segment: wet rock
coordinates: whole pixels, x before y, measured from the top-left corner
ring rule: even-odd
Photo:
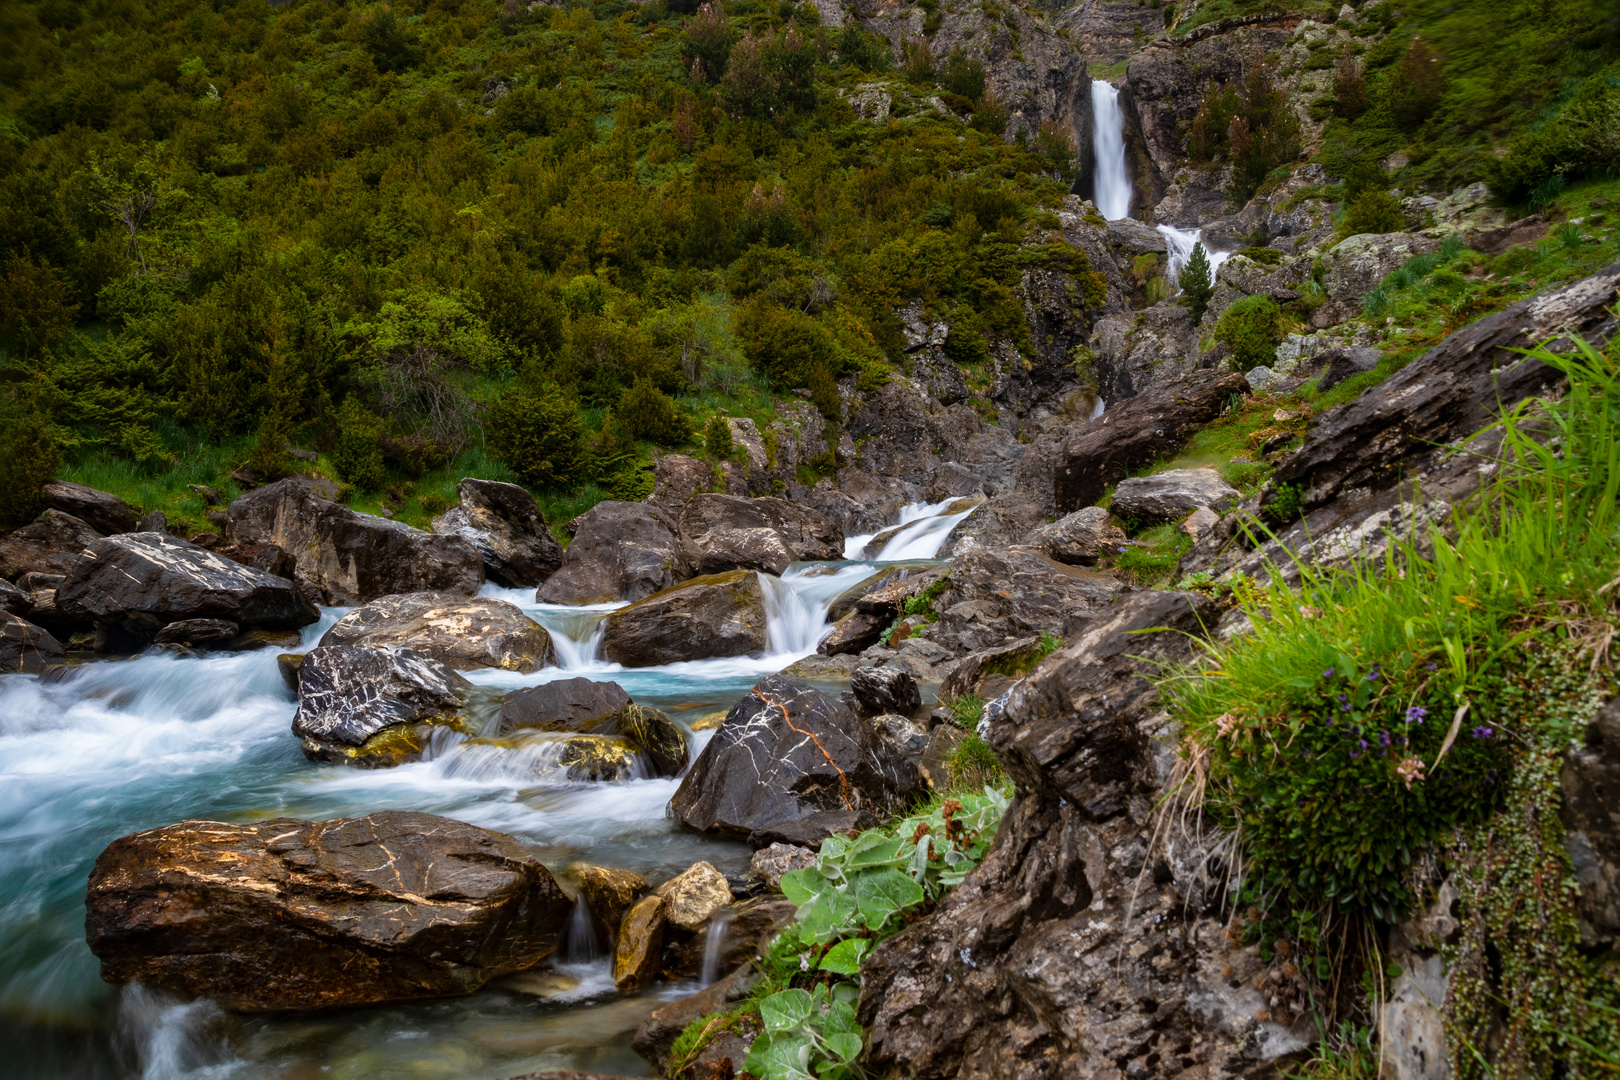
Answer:
[[[529,967],[553,951],[572,906],[543,865],[510,836],[429,814],[385,811],[358,818],[313,822],[284,818],[241,825],[210,821],[189,821],[120,838],[100,854],[89,880],[86,927],[90,948],[101,961],[103,979],[216,998],[232,1009],[254,1011],[349,1007],[470,993],[492,978]]]
[[[596,735],[571,735],[559,740],[561,748],[555,762],[569,781],[584,782],[613,782],[631,779],[635,775],[638,749],[634,744],[620,737]]]
[[[287,687],[296,693],[298,689],[298,676],[305,654],[283,653],[277,656],[277,670]]]
[[[529,674],[553,662],[554,653],[548,632],[514,605],[496,599],[436,593],[413,593],[380,597],[348,613],[328,630],[319,642],[323,646],[354,645],[397,646],[414,650],[457,670],[493,668]]]
[[[576,863],[569,867],[569,873],[579,884],[581,894],[591,911],[602,924],[617,929],[623,921],[626,914],[639,896],[647,891],[649,882],[643,877],[633,872],[581,863]]]
[[[916,682],[908,673],[891,668],[863,668],[855,671],[851,678],[851,689],[855,697],[857,713],[863,716],[874,716],[890,713],[896,713],[908,717],[919,711],[921,707],[920,695]]]
[[[833,810],[815,812],[795,820],[779,822],[756,829],[749,834],[748,842],[751,849],[757,850],[775,843],[780,843],[819,851],[822,841],[829,836],[863,830],[877,824],[878,818],[869,810]]]
[[[1151,475],[1122,480],[1116,487],[1112,502],[1113,512],[1122,517],[1133,518],[1144,523],[1156,523],[1179,518],[1199,507],[1208,507],[1219,512],[1229,509],[1241,498],[1238,490],[1223,480],[1214,468],[1169,470]]]
[[[619,684],[576,677],[519,689],[508,694],[501,706],[499,733],[505,735],[521,729],[593,733],[615,730],[620,717],[630,705],[630,698]]]
[[[664,897],[652,894],[638,901],[628,911],[619,927],[613,961],[613,974],[616,987],[621,994],[633,993],[650,985],[657,976],[665,932],[667,903]]]
[[[686,826],[702,832],[744,836],[759,829],[794,821],[821,810],[888,814],[902,808],[915,784],[915,772],[899,747],[881,738],[845,705],[804,684],[774,674],[760,681],[732,710],[685,777],[670,804],[670,813]]]
[[[1601,346],[1615,333],[1615,317],[1609,312],[1620,279],[1620,262],[1578,282],[1525,300],[1458,331],[1401,370],[1351,402],[1320,415],[1302,446],[1278,465],[1261,506],[1271,506],[1284,484],[1298,490],[1307,512],[1355,489],[1388,490],[1436,457],[1437,446],[1467,440],[1523,398],[1551,390],[1562,379],[1553,369],[1511,350],[1562,335],[1578,335]]]
[[[606,659],[631,667],[645,667],[697,659],[733,656],[764,651],[767,625],[764,594],[756,571],[734,570],[724,573],[698,577],[662,591],[605,616],[601,652]]]
[[[694,864],[681,874],[659,886],[654,893],[666,900],[665,914],[669,924],[682,931],[694,933],[704,928],[712,916],[732,902],[732,893],[725,877],[710,863],[703,861]]]
[[[153,638],[155,644],[178,644],[201,649],[222,648],[233,644],[241,632],[237,623],[219,619],[189,619],[166,624]]]
[[[271,483],[237,499],[227,510],[226,538],[235,545],[274,544],[295,556],[297,578],[325,604],[358,605],[383,596],[426,591],[473,595],[484,582],[483,558],[472,544],[458,536],[436,536],[378,516],[359,513],[319,495],[315,482],[294,478]]]
[[[343,645],[314,648],[305,654],[298,673],[299,706],[291,730],[303,740],[302,751],[312,760],[387,766],[414,758],[421,750],[419,727],[453,722],[465,705],[472,685],[445,665],[416,651],[392,646]]]
[[[719,494],[695,494],[684,504],[679,517],[681,540],[689,562],[696,574],[714,574],[736,569],[762,570],[779,576],[794,561],[839,559],[843,556],[844,535],[838,526],[813,509],[778,498],[743,498]]]
[[[19,616],[26,617],[32,609],[32,589],[25,590],[14,585],[0,577],[0,610]]]
[[[0,577],[14,581],[30,571],[65,575],[88,545],[103,535],[84,521],[55,509],[47,508],[31,523],[0,537]]]
[[[1583,943],[1589,948],[1611,945],[1620,938],[1620,698],[1607,702],[1588,725],[1580,745],[1567,752],[1560,778],[1561,798],[1560,815],[1567,834],[1565,840],[1580,891],[1577,912]]]
[[[882,738],[892,742],[908,755],[914,756],[923,753],[929,742],[929,733],[907,715],[888,713],[872,717],[871,722]]]
[[[1055,501],[1063,514],[1097,503],[1108,486],[1124,479],[1129,472],[1179,451],[1194,432],[1220,415],[1233,395],[1246,393],[1248,387],[1242,375],[1233,371],[1195,371],[1179,379],[1158,385],[1109,409],[1103,416],[1075,425],[1061,446],[1055,472]]]
[[[855,611],[849,614],[839,621],[818,645],[818,652],[830,657],[858,655],[878,642],[889,625],[893,622],[893,618],[871,613]]]
[[[691,576],[687,561],[682,551],[675,522],[666,512],[650,504],[607,500],[597,505],[572,523],[574,536],[566,551],[562,567],[543,584],[536,596],[540,602],[576,605],[640,600]]]
[[[459,504],[431,522],[434,534],[459,536],[473,545],[482,557],[486,579],[508,588],[536,588],[560,568],[564,559],[563,549],[544,522],[539,506],[531,494],[518,485],[465,477],[457,486]]]
[[[757,975],[742,967],[697,993],[679,998],[654,1010],[636,1030],[631,1043],[636,1052],[653,1064],[660,1075],[664,1074],[674,1042],[693,1021],[725,1010],[748,995],[757,983]],[[712,1050],[723,1053],[730,1048],[735,1056],[727,1054],[725,1060],[732,1066],[731,1076],[741,1071],[749,1046],[749,1041],[742,1041],[742,1045],[711,1045],[694,1064],[705,1077],[713,1074]],[[723,1066],[719,1075],[726,1074]]]
[[[1014,547],[1003,551],[977,551],[958,557],[951,567],[947,586],[932,603],[939,619],[929,627],[928,637],[959,656],[1046,632],[1062,638],[1071,624],[1106,606],[1124,587],[1115,577],[1105,573],[1054,561],[1035,549]]]
[[[888,567],[850,587],[833,600],[828,609],[828,620],[836,622],[857,609],[857,603],[860,599],[909,579],[915,575],[936,570],[936,563],[901,563]],[[937,580],[939,573],[934,573],[928,580]]]
[[[1037,548],[1056,561],[1072,565],[1093,566],[1106,548],[1123,544],[1126,539],[1125,531],[1110,523],[1110,513],[1100,507],[1090,506],[1074,512],[1056,521],[1039,527],[1029,533],[1023,543]]]
[[[815,865],[817,853],[808,848],[782,843],[773,843],[754,852],[750,862],[750,875],[763,881],[770,891],[779,893],[781,889],[781,878],[783,874]]]
[[[66,658],[63,646],[48,631],[6,611],[0,611],[0,673],[39,673],[51,664],[60,662]]]
[[[122,498],[80,484],[53,479],[41,486],[40,499],[47,506],[84,522],[103,534],[110,535],[135,531],[137,524],[137,514]]]
[[[126,533],[91,541],[57,590],[56,601],[61,617],[95,622],[98,626],[119,628],[135,638],[149,640],[166,624],[185,620],[216,619],[262,629],[294,629],[318,621],[318,612],[295,588],[293,582],[245,566],[183,540],[159,533]]]
[[[630,704],[617,720],[617,733],[635,746],[654,768],[655,775],[672,777],[679,775],[689,762],[689,754],[685,738],[679,727],[662,711],[646,705]]]

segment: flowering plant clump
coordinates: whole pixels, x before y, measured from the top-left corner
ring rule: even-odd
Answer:
[[[1286,898],[1301,906],[1325,903],[1340,911],[1396,920],[1411,904],[1408,870],[1417,853],[1458,826],[1482,820],[1498,803],[1510,762],[1508,742],[1496,725],[1465,723],[1469,708],[1452,700],[1451,687],[1437,664],[1415,658],[1399,669],[1338,653],[1312,670],[1282,675],[1265,698],[1208,717],[1186,716],[1195,738],[1209,750],[1206,799],[1219,825],[1240,832],[1249,858],[1249,891],[1253,897]]]

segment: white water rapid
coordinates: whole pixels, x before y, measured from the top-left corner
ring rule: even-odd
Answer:
[[[251,653],[188,655],[163,651],[0,678],[0,1044],[11,1049],[0,1074],[20,1080],[233,1080],[318,1075],[435,1080],[491,1080],[555,1068],[641,1076],[647,1065],[629,1049],[629,1033],[659,1001],[694,991],[698,983],[666,983],[640,996],[620,997],[585,925],[573,925],[569,948],[551,967],[502,980],[469,997],[306,1016],[239,1016],[137,987],[114,990],[102,982],[84,940],[84,883],[95,858],[115,837],[192,818],[243,821],[280,816],[323,819],[397,808],[441,814],[516,836],[559,874],[576,859],[632,870],[657,881],[706,859],[727,874],[742,874],[750,854],[745,844],[685,833],[664,815],[678,782],[635,767],[616,782],[570,783],[555,765],[557,743],[539,737],[514,744],[443,731],[420,761],[388,769],[362,770],[305,761],[289,728],[296,706],[269,648]],[[955,527],[973,511],[948,502],[906,507],[874,556],[862,560],[796,565],[778,578],[765,574],[769,644],[765,654],[629,670],[599,658],[601,619],[620,604],[577,608],[535,604],[533,591],[486,587],[483,594],[514,602],[551,630],[559,664],[531,674],[484,670],[464,674],[491,693],[577,675],[619,682],[634,700],[662,709],[683,727],[731,707],[759,678],[813,652],[826,632],[830,601],[892,560],[932,560]],[[301,634],[307,649],[345,612],[334,608]],[[694,758],[713,735],[687,730]],[[850,541],[861,551],[883,533]]]
[[[1110,220],[1129,217],[1132,189],[1125,161],[1122,112],[1119,105],[1119,89],[1107,81],[1093,80],[1091,86],[1091,100],[1093,116],[1093,144],[1095,163],[1093,177],[1094,202],[1102,216]]]
[[[1190,259],[1195,245],[1201,242],[1201,229],[1183,229],[1161,224],[1156,229],[1165,236],[1168,250],[1168,262],[1166,276],[1173,290],[1180,292],[1179,279],[1180,272]],[[1205,245],[1206,254],[1210,265],[1210,281],[1214,282],[1216,273],[1221,265],[1230,258],[1231,253],[1214,251]]]

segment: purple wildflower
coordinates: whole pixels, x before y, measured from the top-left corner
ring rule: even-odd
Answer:
[[[1386,730],[1381,730],[1378,737],[1378,742],[1381,747],[1388,747],[1391,743],[1390,733]]]
[[[1329,679],[1333,677],[1336,669],[1331,667],[1324,671],[1322,678],[1325,679]]]
[[[1473,737],[1477,739],[1487,739],[1492,737],[1494,733],[1492,728],[1484,726],[1477,726],[1472,731]]]
[[[1423,723],[1427,715],[1427,711],[1425,707],[1419,706],[1411,706],[1406,711],[1406,719],[1408,723]]]
[[[1358,740],[1358,747],[1354,747],[1350,750],[1349,754],[1352,760],[1357,759],[1366,751],[1368,744],[1366,739]]]
[[[1433,662],[1430,662],[1425,665],[1425,669],[1429,671],[1433,671],[1437,670],[1437,664]]]

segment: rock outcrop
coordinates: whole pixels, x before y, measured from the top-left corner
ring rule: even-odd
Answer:
[[[950,569],[947,587],[933,602],[939,619],[925,630],[926,636],[958,656],[1013,640],[1048,633],[1063,638],[1073,624],[1106,606],[1121,589],[1121,583],[1109,574],[1056,562],[1035,549],[1015,547],[1001,551],[975,551],[958,558]]]
[[[49,507],[32,522],[0,537],[0,577],[14,581],[27,573],[66,574],[82,552],[103,534],[79,518]]]
[[[86,935],[105,979],[216,999],[229,1008],[247,1011],[301,1010],[357,1006],[470,993],[497,976],[529,967],[553,951],[572,906],[545,867],[512,837],[428,814],[386,811],[359,818],[314,822],[283,818],[240,825],[211,821],[189,821],[116,839],[96,860],[86,897]]]
[[[183,540],[159,533],[127,533],[93,540],[73,564],[55,594],[60,617],[90,622],[135,644],[150,641],[166,624],[195,619],[225,620],[246,627],[274,630],[294,629],[317,621],[319,612],[297,591],[293,582],[245,566]],[[103,637],[108,647],[120,647],[124,643]]]
[[[766,616],[764,596],[757,571],[734,570],[692,579],[613,612],[604,618],[602,653],[606,659],[631,667],[644,667],[705,658],[735,656],[764,650],[766,643]]]
[[[680,535],[689,566],[699,575],[717,574],[736,569],[760,570],[779,576],[793,561],[842,559],[844,542],[843,530],[817,511],[779,498],[743,498],[719,494],[695,494],[686,503],[679,516]]]
[[[53,480],[45,483],[40,490],[40,499],[48,507],[81,520],[103,534],[109,535],[136,531],[138,521],[137,514],[122,498],[87,486],[62,480]]]
[[[430,593],[416,593],[381,597],[348,613],[321,637],[321,646],[353,645],[398,646],[419,652],[456,670],[492,668],[528,673],[552,663],[554,655],[548,632],[513,604],[489,598]]]
[[[601,502],[572,523],[574,537],[566,551],[562,567],[543,584],[536,595],[539,602],[577,605],[640,600],[691,575],[680,543],[678,526],[668,514],[652,504],[611,501]]]
[[[62,662],[66,658],[63,646],[48,631],[6,611],[0,610],[0,673],[38,673],[51,664]]]
[[[1054,477],[1055,504],[1065,514],[1098,502],[1107,487],[1125,478],[1130,471],[1178,452],[1196,430],[1214,420],[1227,406],[1232,396],[1246,393],[1249,387],[1243,376],[1232,371],[1195,371],[1181,378],[1154,386],[1108,410],[1104,415],[1075,426],[1065,440],[1059,454]]]
[[[225,530],[228,539],[238,545],[273,544],[294,555],[297,580],[324,604],[346,605],[361,604],[385,595],[427,591],[472,595],[484,582],[483,558],[473,545],[459,536],[436,536],[384,518],[360,513],[320,496],[313,482],[294,478],[271,483],[237,499],[228,509]]]
[[[886,714],[899,714],[906,717],[916,714],[921,708],[921,698],[915,679],[905,671],[892,668],[863,668],[855,670],[851,678],[851,689],[858,713],[869,718]]]
[[[1114,514],[1148,524],[1177,519],[1200,507],[1208,507],[1218,512],[1228,510],[1238,502],[1241,493],[1222,479],[1214,468],[1168,470],[1142,477],[1126,478],[1116,486],[1111,505]]]
[[[668,812],[686,826],[699,831],[741,837],[764,827],[799,820],[819,811],[871,812],[883,816],[903,807],[916,782],[915,771],[898,748],[882,738],[845,705],[812,688],[777,674],[762,679],[732,710],[680,784]]]
[[[466,704],[472,686],[445,665],[421,653],[393,646],[344,645],[319,647],[306,654],[298,670],[299,705],[291,731],[303,740],[301,749],[310,760],[342,762],[363,767],[387,767],[418,757],[431,725],[452,723]]]
[[[529,492],[514,484],[465,477],[457,486],[459,504],[431,522],[435,534],[459,536],[473,545],[483,558],[486,579],[509,588],[536,588],[560,568],[564,558],[563,549],[547,527],[537,503]]]
[[[1620,699],[1611,699],[1594,717],[1579,744],[1568,752],[1560,776],[1561,798],[1560,817],[1567,832],[1566,843],[1581,893],[1577,907],[1583,945],[1589,948],[1610,947],[1620,938]]]
[[[1070,565],[1093,566],[1107,548],[1125,544],[1126,536],[1122,529],[1110,523],[1110,513],[1105,509],[1093,506],[1084,508],[1031,531],[1024,540],[1027,545],[1037,548],[1054,560]]]

